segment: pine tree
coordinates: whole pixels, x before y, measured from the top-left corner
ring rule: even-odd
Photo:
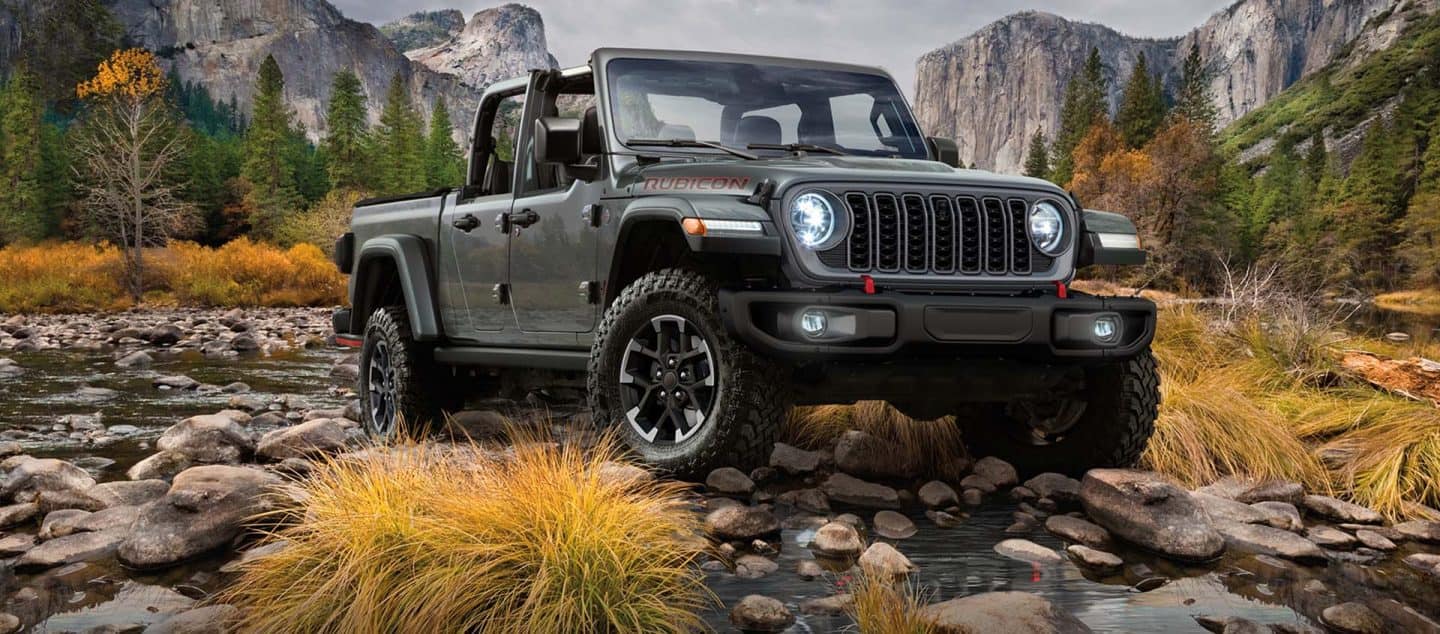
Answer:
[[[1202,57],[1197,44],[1193,44],[1190,51],[1183,63],[1181,84],[1176,99],[1175,110],[1178,114],[1198,123],[1213,132],[1217,122],[1218,116],[1211,92],[1210,83],[1212,74]]]
[[[322,147],[328,161],[328,173],[330,184],[333,188],[360,188],[370,179],[365,150],[368,128],[366,120],[366,100],[360,80],[353,71],[343,70],[335,75],[332,84],[331,97],[327,110],[327,134]]]
[[[245,154],[242,175],[252,186],[249,198],[251,229],[263,236],[271,236],[281,220],[299,207],[295,178],[295,166],[289,145],[294,135],[292,112],[284,100],[284,76],[273,56],[267,56],[259,69],[252,119],[246,133]]]
[[[43,187],[40,179],[42,167],[42,105],[35,77],[23,69],[17,69],[0,94],[0,189],[0,242],[28,241],[42,238],[46,231]]]
[[[1415,193],[1401,222],[1401,234],[1405,237],[1397,252],[1406,264],[1410,280],[1413,284],[1434,286],[1440,283],[1440,121],[1436,121],[1431,127],[1428,144],[1422,159],[1422,168]]]
[[[1025,165],[1025,175],[1036,178],[1047,178],[1050,174],[1049,149],[1043,130],[1037,129],[1030,142]]]
[[[453,137],[453,124],[444,99],[438,98],[431,113],[429,134],[426,145],[427,186],[432,189],[446,187],[456,187],[462,185],[463,175],[463,165],[460,150]]]
[[[1312,138],[1304,159],[1304,168],[1306,176],[1314,183],[1318,183],[1324,176],[1329,167],[1329,156],[1323,131],[1317,131]]]
[[[1151,74],[1146,57],[1142,51],[1138,57],[1135,67],[1123,90],[1120,106],[1116,114],[1115,122],[1128,146],[1134,148],[1141,147],[1151,139],[1159,128],[1165,115],[1165,108],[1162,82]]]
[[[378,187],[383,194],[398,194],[421,191],[426,187],[426,173],[424,159],[424,141],[420,117],[412,104],[406,84],[402,76],[397,74],[392,81],[377,132],[377,149]]]
[[[1051,180],[1062,185],[1068,184],[1073,174],[1074,162],[1073,151],[1095,123],[1108,117],[1107,94],[1108,90],[1098,49],[1093,47],[1079,74],[1071,80],[1067,87],[1061,114],[1060,129],[1057,135],[1054,148],[1053,171]]]
[[[1337,204],[1331,206],[1330,230],[1335,249],[1326,260],[1334,267],[1335,281],[1376,287],[1393,271],[1391,253],[1396,233],[1395,221],[1400,209],[1403,186],[1394,130],[1385,121],[1375,121],[1367,130],[1360,153],[1352,164],[1349,175],[1344,179]]]

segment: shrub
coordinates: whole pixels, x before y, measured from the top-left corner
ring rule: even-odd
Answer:
[[[298,244],[286,250],[240,238],[214,249],[188,243],[173,243],[163,254],[168,286],[180,303],[216,307],[257,306],[298,306],[331,305],[342,303],[345,292],[345,278],[319,248],[310,244]]]
[[[698,611],[711,601],[697,565],[697,517],[685,506],[682,484],[608,477],[606,463],[618,455],[617,446],[607,439],[590,451],[522,440],[510,452],[495,455],[479,448],[408,444],[322,464],[289,495],[302,501],[285,513],[293,523],[272,535],[288,546],[246,564],[239,580],[221,599],[246,608],[243,629],[258,632],[683,632],[701,628]]]
[[[847,610],[861,634],[930,634],[939,630],[921,616],[921,610],[927,603],[926,596],[909,581],[894,581],[881,574],[860,573],[857,577],[852,591],[855,603]]]
[[[94,246],[75,243],[48,243],[34,246],[13,246],[0,249],[0,312],[74,312],[96,310],[116,310],[128,307],[129,299],[121,279],[122,255],[116,247],[104,243]]]
[[[827,447],[848,430],[855,429],[896,443],[911,463],[918,464],[926,475],[937,477],[958,477],[962,474],[948,472],[956,463],[955,458],[966,454],[958,427],[951,416],[925,421],[912,419],[884,401],[866,401],[851,405],[837,405],[795,408],[788,417],[782,432],[782,440],[804,448],[815,449]]]

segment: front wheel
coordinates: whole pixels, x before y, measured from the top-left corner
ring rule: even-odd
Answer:
[[[1078,477],[1091,468],[1131,467],[1139,461],[1153,432],[1160,401],[1160,380],[1157,364],[1151,352],[1147,350],[1132,358],[1087,369],[1084,387],[1079,394],[1043,403],[1023,402],[997,406],[976,407],[955,416],[967,448],[974,457],[995,456],[1012,463],[1021,473],[1032,475],[1045,472],[1057,472]]]
[[[681,476],[701,476],[720,466],[753,467],[765,460],[773,446],[787,403],[781,373],[773,363],[757,356],[742,343],[731,338],[720,321],[717,288],[701,274],[688,270],[668,269],[644,275],[625,289],[606,312],[591,350],[587,388],[596,423],[613,429],[640,459],[661,470]]]

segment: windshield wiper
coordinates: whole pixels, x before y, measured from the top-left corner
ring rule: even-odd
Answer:
[[[797,153],[810,152],[815,152],[826,153],[835,155],[846,156],[846,152],[833,148],[816,144],[804,143],[778,144],[758,143],[747,144],[747,149],[758,150],[779,150]]]
[[[639,146],[685,148],[706,148],[719,150],[740,158],[748,160],[756,160],[760,157],[753,154],[715,142],[689,139],[630,139],[624,142],[628,145]]]

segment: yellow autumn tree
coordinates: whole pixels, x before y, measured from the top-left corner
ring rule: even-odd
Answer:
[[[101,62],[94,77],[79,84],[76,89],[77,97],[88,100],[118,97],[133,100],[144,100],[160,94],[165,88],[165,77],[159,66],[156,56],[148,50],[135,48],[117,51],[109,58]]]

